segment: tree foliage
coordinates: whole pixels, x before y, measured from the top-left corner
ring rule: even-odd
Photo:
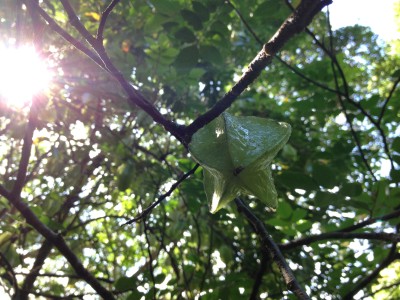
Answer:
[[[398,87],[400,80],[400,58],[367,27],[355,26],[331,31],[328,12],[317,13],[330,1],[217,0],[162,0],[104,1],[20,1],[5,0],[0,3],[1,40],[34,45],[56,74],[49,88],[21,108],[0,100],[0,282],[5,292],[15,299],[40,296],[50,299],[200,299],[343,299],[385,297],[400,298],[399,277],[386,275],[398,268],[400,204],[400,93]],[[254,197],[242,196],[215,214],[210,214],[204,189],[202,171],[187,151],[190,136],[225,110],[236,116],[258,116],[288,123],[293,127],[290,139],[271,165],[278,196],[278,208],[274,211]],[[288,21],[296,6],[294,26]]]

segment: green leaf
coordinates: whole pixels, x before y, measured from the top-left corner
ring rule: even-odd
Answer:
[[[133,277],[129,277],[123,276],[124,277],[120,277],[115,283],[115,289],[120,292],[136,289],[136,281]]]
[[[206,71],[204,69],[200,68],[192,68],[190,72],[188,77],[191,79],[198,81],[199,81],[200,77],[203,76]]]
[[[180,11],[182,16],[188,24],[192,26],[195,30],[201,30],[203,26],[202,25],[202,20],[196,13],[192,11],[187,9],[184,9]]]
[[[307,191],[316,190],[318,189],[318,186],[312,178],[304,173],[292,171],[286,171],[276,177],[277,181],[291,189],[302,189]]]
[[[215,64],[221,64],[223,61],[223,59],[219,51],[216,47],[212,46],[204,45],[205,46],[200,46],[199,50],[201,58],[206,61],[209,61]]]
[[[265,222],[265,223],[275,227],[281,227],[290,226],[291,222],[289,219],[283,219],[277,216],[277,217],[269,219]],[[280,206],[279,204],[278,209]]]
[[[265,16],[274,16],[281,6],[279,2],[280,1],[272,0],[265,0],[259,5],[258,6],[254,12],[254,16],[259,18],[264,20]]]
[[[291,216],[293,211],[291,206],[290,204],[286,202],[282,202],[278,207],[276,212],[277,213],[275,214],[284,219],[290,219]]]
[[[5,244],[12,238],[13,234],[9,232],[2,232],[4,233],[0,233],[0,247]]]
[[[397,70],[393,72],[391,76],[395,78],[399,78],[400,76],[400,69],[397,69]]]
[[[320,164],[314,164],[312,168],[312,176],[316,183],[319,183],[317,184],[326,188],[332,188],[335,186],[336,182],[335,173],[333,169],[328,166]]]
[[[174,63],[176,67],[176,68],[180,69],[185,70],[191,69],[196,66],[197,63],[199,58],[199,52],[197,47],[195,46],[189,46],[182,49],[176,58]]]
[[[297,223],[296,223],[295,227],[299,232],[303,233],[308,231],[312,227],[313,223],[307,220],[302,220],[301,222]]]
[[[152,0],[151,2],[155,7],[158,13],[159,13],[167,15],[172,16],[176,15],[179,10],[180,7],[179,2],[172,0]]]
[[[390,176],[393,182],[400,182],[400,170],[396,170],[392,169],[390,172]]]
[[[118,180],[117,184],[118,188],[120,191],[124,191],[129,188],[130,185],[133,179],[134,173],[134,166],[133,162],[129,161],[122,167],[122,171],[118,176]]]
[[[400,165],[400,155],[393,155],[392,157],[394,161],[395,162]]]
[[[203,21],[207,21],[209,18],[210,14],[207,7],[200,2],[198,1],[192,1],[192,5],[193,9],[201,19]]]
[[[392,145],[392,149],[397,152],[400,153],[400,137],[397,137],[393,140]]]
[[[352,197],[359,196],[362,192],[362,188],[361,184],[357,183],[344,183],[340,191],[343,195]]]
[[[296,222],[303,219],[305,216],[306,218],[307,212],[308,214],[307,210],[300,208],[296,208],[293,212],[291,220],[292,222]]]
[[[192,31],[187,27],[182,27],[184,28],[180,28],[175,34],[175,37],[180,40],[184,42],[190,43],[196,41],[196,37]]]
[[[297,159],[297,151],[294,147],[289,144],[286,144],[283,148],[282,153],[282,157],[288,160],[296,161]]]
[[[164,273],[162,273],[158,275],[155,277],[155,282],[159,284],[160,284],[165,280],[166,276]]]
[[[126,299],[127,300],[135,300],[140,299],[143,295],[143,294],[136,290],[132,292],[131,292]]]
[[[314,199],[316,206],[323,208],[327,208],[330,205],[334,204],[338,204],[338,199],[337,195],[328,192],[318,191]]]

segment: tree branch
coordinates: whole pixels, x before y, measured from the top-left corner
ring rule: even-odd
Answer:
[[[84,25],[82,24],[68,0],[60,0],[61,3],[68,16],[69,21],[72,26],[79,32],[92,47],[96,50],[96,46],[97,47],[103,44],[102,43],[100,44],[98,40],[88,32]]]
[[[388,97],[386,98],[383,106],[382,107],[377,123],[380,124],[384,115],[385,112],[388,104],[394,93],[394,90],[395,92],[397,86],[400,82],[400,76],[394,83],[392,88],[389,93]]]
[[[78,274],[90,285],[102,296],[107,299],[114,299],[113,294],[103,287],[82,264],[78,258],[65,242],[61,235],[57,234],[40,221],[26,203],[25,204],[19,196],[25,181],[27,167],[29,160],[33,134],[37,118],[37,113],[33,108],[34,103],[33,102],[30,114],[30,120],[24,138],[24,143],[17,177],[17,181],[13,188],[13,190],[10,194],[4,187],[0,186],[0,194],[4,196],[22,215],[25,219],[33,228],[47,239],[47,241],[55,246],[67,260]]]
[[[309,297],[299,284],[278,247],[269,234],[266,229],[262,221],[258,219],[248,207],[244,203],[241,199],[235,197],[235,202],[237,206],[238,211],[244,215],[252,226],[253,226],[256,233],[259,237],[261,241],[262,246],[262,250],[266,252],[272,259],[276,263],[280,270],[287,288],[291,291],[300,299],[310,299]]]
[[[3,265],[6,271],[7,276],[7,280],[9,280],[12,285],[14,289],[13,299],[19,299],[20,292],[17,279],[16,280],[16,275],[14,270],[12,266],[5,256],[1,251],[0,254],[0,264]],[[4,276],[6,276],[2,274],[2,278]]]
[[[29,114],[29,120],[26,126],[25,132],[23,140],[23,145],[21,157],[19,162],[19,166],[16,180],[11,193],[16,195],[20,194],[22,189],[25,184],[26,174],[27,176],[27,170],[31,153],[32,142],[32,138],[37,124],[37,119],[36,102],[39,98],[35,97],[32,102]]]
[[[400,209],[385,215],[373,218],[369,218],[354,225],[349,226],[339,230],[338,232],[350,232],[364,227],[379,221],[385,221],[398,217],[400,217]]]
[[[336,94],[341,92],[327,86],[307,76],[294,67],[289,64],[277,55],[275,55],[275,58],[286,67],[301,78],[306,81],[332,93]],[[237,8],[232,2],[228,0],[228,4],[233,8],[243,24],[257,42],[258,44],[262,46],[263,44],[262,40],[261,40],[251,27],[247,21],[241,13]]]
[[[355,287],[342,298],[344,300],[352,300],[357,293],[368,285],[373,281],[374,281],[381,271],[387,267],[393,262],[398,259],[400,259],[400,255],[397,252],[397,250],[396,243],[393,243],[392,247],[389,253],[386,258],[382,261],[376,269],[368,275],[364,277],[357,283],[356,283]]]
[[[71,36],[54,21],[34,0],[27,1],[33,8],[38,10],[39,14],[47,21],[52,30],[56,32],[60,35],[76,48],[91,58],[96,63],[116,79],[128,96],[129,103],[142,109],[150,116],[152,117],[153,121],[161,125],[187,147],[183,138],[185,136],[184,131],[184,126],[181,126],[167,119],[130,83],[126,80],[121,72],[114,66],[105,49],[102,43],[96,39],[90,34],[79,20],[74,11],[67,0],[62,0],[62,3],[67,13],[71,23],[93,48],[96,52],[96,54],[80,42]]]
[[[51,251],[53,246],[48,240],[45,240],[42,244],[41,248],[39,250],[33,265],[28,275],[26,276],[22,286],[20,295],[18,299],[22,300],[27,299],[39,274],[40,270],[42,267],[46,258],[47,258]]]
[[[98,65],[103,69],[107,71],[105,68],[104,64],[98,56],[82,43],[74,38],[56,23],[39,5],[36,1],[32,0],[24,0],[24,2],[28,8],[28,9],[32,10],[36,10],[43,19],[47,22],[51,29],[57,33],[69,43],[77,49],[82,52],[91,59]]]
[[[347,81],[344,72],[336,58],[334,51],[333,42],[333,34],[332,29],[330,25],[329,18],[329,10],[328,12],[328,22],[329,32],[330,52],[327,48],[326,51],[328,52],[331,59],[331,65],[332,71],[334,75],[334,79],[337,90],[340,90],[339,85],[338,77],[336,71],[337,69],[343,84],[344,88],[345,99],[350,99],[349,89]],[[352,121],[347,111],[342,98],[342,95],[338,94],[337,96],[341,109],[344,114],[354,140],[357,148],[360,154],[362,160],[372,178],[376,183],[377,179],[371,168],[371,167],[365,156],[363,149],[362,149],[360,140],[354,129]],[[307,32],[312,32],[307,29]],[[317,40],[314,35],[314,40]]]
[[[149,271],[152,283],[152,285],[150,288],[153,292],[153,300],[157,299],[156,298],[156,285],[154,273],[153,262],[154,261],[151,250],[151,245],[149,237],[148,229],[146,221],[146,219],[144,219],[143,221],[145,240],[146,238],[146,247],[149,259]]]
[[[81,279],[80,277],[75,274],[64,274],[46,273],[40,273],[36,275],[39,277],[60,278],[66,278],[77,279]],[[96,277],[97,280],[102,281],[109,284],[114,284],[115,282],[114,280],[106,278],[100,277]],[[17,272],[16,271],[16,275],[30,276],[29,275],[29,273]]]
[[[382,286],[378,289],[375,291],[371,293],[369,293],[363,296],[361,299],[371,299],[371,297],[380,292],[384,290],[389,290],[393,288],[397,289],[400,285],[400,281],[397,281],[397,282],[384,286]]]
[[[331,238],[340,239],[363,239],[380,240],[394,242],[399,240],[399,234],[377,233],[349,233],[351,232],[375,223],[377,222],[386,221],[400,216],[400,209],[385,215],[374,218],[369,218],[356,224],[349,226],[334,232],[323,233],[318,235],[311,236],[297,239],[287,243],[279,245],[280,249],[285,251],[288,250],[305,245],[307,245],[314,242]]]
[[[148,207],[136,217],[130,220],[122,225],[126,225],[131,224],[140,220],[148,215],[152,210],[155,207],[159,204],[166,198],[171,195],[174,190],[185,180],[197,170],[200,164],[196,164],[193,168],[176,181],[166,193],[162,195],[152,204]]]
[[[280,250],[290,250],[301,246],[308,245],[314,242],[323,240],[334,239],[357,239],[378,240],[385,241],[393,243],[400,242],[400,234],[394,234],[382,232],[376,233],[360,233],[338,232],[329,232],[297,239],[291,241],[285,244],[279,245]]]
[[[237,83],[232,88],[229,92],[224,95],[222,99],[215,104],[211,109],[202,115],[201,115],[187,127],[185,138],[185,144],[189,144],[194,133],[217,117],[229,107],[238,97],[260,74],[265,67],[270,64],[274,55],[284,46],[286,42],[296,34],[300,33],[312,20],[315,15],[324,7],[333,2],[330,0],[303,0],[293,13],[288,17],[275,34],[263,47],[264,48],[260,51],[249,65],[247,69]]]
[[[59,250],[61,254],[65,257],[77,274],[81,276],[97,293],[106,299],[114,299],[113,294],[101,285],[97,280],[82,264],[78,257],[74,253],[68,246],[65,242],[61,235],[54,232],[38,219],[38,218],[32,211],[27,204],[22,201],[19,195],[10,194],[7,198],[12,205],[20,212],[27,222],[29,224],[38,232],[42,235]]]
[[[97,31],[96,38],[101,44],[103,41],[103,34],[105,27],[107,19],[109,15],[114,8],[120,1],[121,0],[112,0],[112,1],[101,15],[100,23]]]
[[[269,258],[265,254],[263,251],[262,255],[258,273],[257,272],[256,278],[253,284],[252,291],[250,296],[249,299],[253,300],[259,299],[258,294],[259,296],[259,290],[262,284],[262,279],[263,277],[269,261]]]

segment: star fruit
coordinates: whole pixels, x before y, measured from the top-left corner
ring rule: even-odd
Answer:
[[[277,193],[274,185],[270,166],[272,160],[289,139],[291,128],[289,124],[259,117],[247,116],[236,117],[225,112],[195,133],[189,145],[189,151],[194,158],[203,168],[203,177],[205,191],[209,204],[210,212],[214,213],[223,208],[236,197],[242,193],[255,196],[269,207],[274,209],[277,205]]]

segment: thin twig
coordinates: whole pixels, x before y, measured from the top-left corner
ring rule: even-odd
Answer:
[[[388,214],[381,216],[373,218],[369,218],[354,225],[352,225],[348,227],[346,227],[340,230],[337,231],[340,232],[350,232],[364,227],[372,224],[379,221],[386,221],[400,216],[400,209],[397,209],[397,210]]]
[[[42,9],[39,4],[34,1],[30,0],[25,0],[25,3],[30,4],[32,8],[36,9],[43,19],[47,22],[51,29],[57,33],[63,38],[70,44],[74,46],[77,49],[82,52],[91,59],[104,70],[108,71],[105,66],[103,62],[96,53],[95,53],[87,47],[84,44],[73,37],[56,23],[53,18],[48,15],[47,12]]]
[[[397,252],[397,250],[396,243],[393,243],[392,247],[389,253],[385,259],[380,263],[378,267],[369,274],[366,276],[362,277],[362,278],[351,291],[346,294],[342,299],[345,300],[349,300],[354,299],[354,295],[364,288],[377,278],[377,277],[381,271],[387,267],[393,262],[398,259],[400,259],[400,255]]]
[[[240,19],[243,24],[253,37],[257,42],[258,44],[262,46],[263,44],[263,42],[254,31],[250,25],[236,6],[229,0],[225,1],[232,7]]]
[[[4,186],[0,184],[0,195],[7,199],[9,196],[10,198],[10,193]]]
[[[91,34],[90,34],[86,28],[81,22],[75,12],[73,8],[70,4],[68,0],[60,0],[68,16],[70,24],[74,27],[75,27],[78,32],[82,35],[91,46],[95,49],[102,44],[99,44],[99,41]]]
[[[149,269],[151,280],[153,285],[151,288],[153,291],[153,299],[155,300],[156,298],[156,285],[154,273],[153,262],[154,260],[151,251],[151,247],[150,240],[148,234],[148,229],[146,221],[146,219],[143,220],[144,231],[147,247],[146,246],[149,258]]]
[[[386,98],[383,106],[382,107],[377,123],[380,124],[384,115],[385,112],[388,104],[394,93],[394,90],[395,92],[397,86],[400,82],[400,76],[394,83],[392,88],[389,93],[388,97]]]
[[[196,164],[193,168],[176,181],[166,193],[162,195],[153,203],[143,211],[136,217],[130,220],[122,225],[126,225],[131,224],[140,220],[148,215],[152,210],[155,207],[159,204],[166,198],[171,195],[174,190],[186,179],[191,175],[198,169],[199,165],[200,164]]]
[[[345,92],[341,92],[337,86],[338,93],[337,91],[338,97],[343,96],[350,104],[360,110],[365,117],[377,128],[382,139],[382,142],[384,146],[384,150],[391,164],[391,168],[394,169],[394,163],[392,158],[390,152],[385,133],[380,125],[380,120],[376,121],[363,107],[360,103],[355,101],[350,97],[349,88],[344,72],[333,51],[332,45],[330,50],[322,43],[318,39],[314,33],[308,28],[306,26],[305,30],[312,38],[314,42],[318,45],[331,60],[337,69],[341,78]],[[368,170],[372,170],[371,169],[365,157],[363,151],[359,145],[358,138],[353,130],[351,129],[352,134],[355,141],[357,145],[358,150],[360,151],[361,157]],[[389,96],[386,100],[383,108],[380,114],[383,116],[385,104],[390,100],[392,92],[393,92],[398,82],[396,82]],[[330,42],[332,43],[333,36],[330,24],[329,17],[329,9],[328,12],[328,25],[330,33]],[[293,10],[293,8],[288,0],[286,1],[288,6]],[[373,174],[373,178],[377,179]],[[341,106],[344,107],[344,106],[341,102]],[[345,120],[348,120],[347,116]],[[352,124],[349,126],[352,127]],[[369,171],[370,173],[373,171]],[[336,75],[335,78],[336,81]]]
[[[211,270],[212,258],[212,253],[214,249],[213,242],[214,244],[214,229],[212,225],[208,227],[210,228],[209,240],[209,244],[207,248],[208,249],[207,254],[207,261],[205,265],[203,274],[200,281],[199,290],[202,291],[203,291],[204,285],[206,281],[206,279],[210,276],[209,274],[210,268]]]
[[[355,233],[349,232],[329,232],[310,236],[293,240],[285,244],[279,245],[280,250],[290,250],[301,246],[308,245],[315,242],[323,240],[332,239],[356,239],[377,240],[384,241],[393,243],[400,242],[400,235],[391,233],[379,232],[368,233],[368,232]]]
[[[78,275],[74,274],[66,274],[44,273],[40,273],[36,275],[39,277],[60,278],[66,278],[77,279],[81,279]],[[100,277],[96,277],[97,280],[102,281],[109,284],[114,284],[115,282],[114,280],[107,278]],[[16,272],[16,275],[29,276],[30,273],[18,272]]]
[[[396,289],[400,286],[400,281],[398,281],[391,284],[385,286],[381,286],[373,292],[366,294],[361,298],[360,299],[360,300],[365,299],[370,299],[376,294],[384,290],[389,290],[393,288],[397,288]]]
[[[34,283],[35,282],[44,263],[44,262],[50,253],[53,247],[52,243],[50,241],[46,240],[42,243],[42,244],[36,256],[36,258],[32,267],[29,273],[25,278],[22,285],[20,297],[19,299],[28,299],[28,296],[32,290]]]
[[[56,247],[60,252],[66,259],[70,264],[77,274],[89,284],[98,294],[106,299],[114,299],[113,295],[108,289],[104,288],[90,272],[84,267],[82,263],[79,259],[66,243],[62,236],[54,232],[42,222],[39,219],[33,212],[27,204],[22,201],[19,195],[9,194],[7,198],[12,205],[16,208],[30,225]]]
[[[21,157],[19,163],[18,171],[17,175],[16,180],[11,193],[15,195],[19,195],[22,189],[25,184],[26,174],[27,176],[27,170],[30,158],[32,145],[32,139],[37,123],[37,117],[38,117],[36,109],[36,101],[40,99],[34,98],[32,102],[29,114],[29,119],[27,123],[23,140],[23,144]]]
[[[262,253],[261,262],[259,266],[259,270],[256,276],[256,278],[253,284],[252,291],[250,296],[249,299],[253,300],[259,299],[258,294],[259,296],[259,290],[262,284],[262,279],[266,270],[269,260],[269,258],[265,254],[264,252]]]
[[[306,81],[311,83],[323,89],[333,93],[336,94],[341,92],[323,84],[307,76],[294,67],[289,64],[277,55],[275,55],[275,58],[286,67],[296,74],[297,75]],[[259,37],[254,31],[250,25],[239,10],[232,2],[228,0],[227,2],[235,11],[239,18],[246,28],[250,33],[252,37],[256,40],[258,44],[262,46],[263,44],[262,40]]]
[[[334,51],[333,40],[333,34],[329,19],[329,9],[328,12],[328,26],[329,32],[330,52],[327,48],[326,51],[328,52],[331,59],[331,66],[334,77],[335,85],[337,90],[339,90],[339,84],[337,75],[336,70],[339,72],[344,88],[345,99],[349,99],[349,90],[346,78],[342,68],[337,60],[335,55],[333,51]],[[362,160],[368,171],[376,183],[377,179],[368,161],[367,160],[361,145],[360,139],[356,133],[351,119],[347,111],[343,100],[342,95],[338,94],[337,96],[341,109],[344,114],[354,140],[357,148],[360,154]],[[317,40],[315,36],[315,40]]]
[[[2,274],[2,277],[10,280],[14,289],[14,293],[13,298],[18,299],[19,299],[20,292],[17,279],[16,278],[16,274],[12,266],[5,255],[1,252],[0,253],[0,264],[4,266],[5,270],[5,273],[9,276],[5,276],[5,274]]]
[[[239,212],[244,214],[248,221],[253,226],[256,233],[259,237],[261,241],[263,251],[265,251],[271,256],[272,260],[276,263],[280,270],[285,283],[288,289],[294,293],[299,299],[311,299],[302,288],[298,282],[276,243],[273,240],[266,229],[262,221],[256,217],[254,213],[247,207],[241,199],[237,198],[236,197],[235,202]]]
[[[121,0],[113,0],[108,6],[102,14],[101,17],[99,26],[97,31],[96,38],[101,44],[103,41],[103,35],[107,19],[109,15],[114,8],[120,1]]]

